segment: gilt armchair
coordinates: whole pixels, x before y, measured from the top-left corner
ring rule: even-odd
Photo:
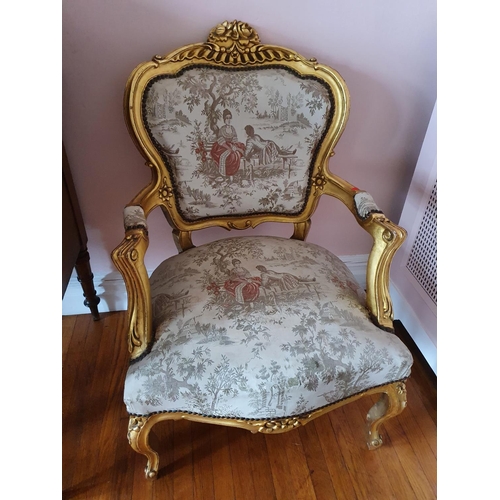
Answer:
[[[349,93],[337,71],[286,48],[262,44],[254,28],[237,20],[220,24],[210,32],[207,42],[189,45],[139,65],[128,79],[124,101],[125,119],[131,135],[151,172],[151,181],[124,209],[125,238],[111,256],[123,276],[128,293],[128,344],[130,363],[124,386],[124,400],[129,416],[128,439],[133,449],[147,457],[146,478],[157,477],[159,457],[149,444],[149,432],[158,421],[183,419],[243,428],[252,432],[277,433],[292,430],[336,408],[367,395],[381,394],[367,416],[366,441],[370,450],[381,445],[380,424],[404,410],[406,403],[405,381],[409,377],[413,357],[393,332],[393,311],[388,286],[391,259],[405,238],[405,231],[390,221],[367,193],[331,173],[327,166],[348,119]],[[367,266],[366,290],[362,289],[344,263],[327,249],[305,241],[315,208],[322,195],[336,196],[352,213],[355,221],[374,238]],[[172,229],[179,253],[164,260],[149,277],[143,261],[148,245],[148,214],[159,206]],[[291,238],[240,234],[194,247],[191,232],[217,225],[228,230],[246,230],[268,221],[291,224]]]

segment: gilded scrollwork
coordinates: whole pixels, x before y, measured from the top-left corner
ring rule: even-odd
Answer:
[[[406,386],[405,382],[401,382],[396,384],[396,390],[399,400],[400,404],[402,408],[406,407],[407,403],[407,395]]]
[[[246,220],[246,221],[239,223],[239,221],[233,222],[228,222],[227,224],[230,229],[234,229],[241,230],[250,228],[252,226],[252,222],[250,220]]]
[[[140,433],[148,418],[149,417],[131,416],[129,419],[129,423],[127,437],[130,444],[135,440],[138,433]]]
[[[388,229],[387,229],[383,232],[382,236],[385,242],[391,242],[394,238],[394,233]]]
[[[281,432],[290,430],[297,427],[301,425],[301,421],[298,417],[289,418],[281,419],[277,420],[267,421],[263,424],[259,422],[259,432],[266,433]]]
[[[149,279],[142,260],[148,245],[148,234],[145,228],[141,227],[128,230],[126,235],[122,242],[112,253],[112,260],[124,277],[127,290],[129,311],[133,311],[129,318],[128,346],[132,359],[140,356],[147,347],[151,333],[151,320],[149,300]]]
[[[149,447],[149,433],[152,425],[146,427],[146,423],[152,418],[145,416],[130,416],[127,437],[130,445],[135,451],[146,456],[148,460],[145,470],[146,479],[154,479],[157,477],[159,461],[159,455]]]

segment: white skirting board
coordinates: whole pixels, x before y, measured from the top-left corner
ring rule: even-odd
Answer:
[[[401,321],[431,367],[436,374],[436,347],[428,337],[423,329],[419,327],[419,323],[412,310],[394,286],[390,290],[394,305],[394,314],[396,319]],[[127,298],[125,285],[120,273],[116,271],[105,275],[94,275],[94,284],[97,294],[101,298],[98,306],[99,312],[121,311],[127,309]],[[84,305],[83,291],[75,273],[73,273],[62,302],[62,315],[90,314],[90,310]],[[360,285],[364,288],[366,287],[366,268],[368,255],[340,256],[343,262],[347,265]]]
[[[437,347],[428,335],[424,327],[418,318],[413,309],[408,303],[404,297],[391,282],[390,288],[390,292],[393,303],[394,317],[402,323],[409,334],[433,371],[437,376]]]

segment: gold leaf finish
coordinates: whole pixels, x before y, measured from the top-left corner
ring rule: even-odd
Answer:
[[[112,259],[115,265],[123,275],[127,291],[128,301],[129,328],[128,337],[128,348],[132,359],[138,357],[147,349],[152,335],[152,317],[149,278],[144,265],[144,258],[149,242],[146,229],[140,228],[128,230],[123,241],[112,253]]]
[[[406,232],[381,213],[372,213],[362,220],[357,213],[354,197],[360,190],[329,171],[328,164],[337,143],[345,128],[349,113],[350,99],[347,87],[341,76],[333,69],[313,59],[307,59],[292,50],[278,46],[262,44],[256,31],[246,23],[238,21],[224,21],[211,31],[206,42],[184,46],[166,55],[158,55],[136,67],[128,80],[124,100],[124,109],[127,126],[134,142],[151,171],[151,182],[129,204],[141,207],[146,218],[155,207],[160,207],[172,229],[179,253],[193,247],[191,232],[212,227],[241,230],[255,227],[264,222],[287,222],[293,224],[293,238],[304,240],[308,234],[312,216],[322,195],[332,196],[340,200],[354,216],[357,223],[372,236],[373,242],[367,265],[367,307],[376,324],[387,330],[393,330],[393,316],[392,303],[389,293],[389,275],[392,258],[405,239]],[[334,106],[322,140],[318,145],[308,171],[309,189],[300,213],[264,213],[251,210],[239,216],[224,212],[223,216],[186,220],[179,211],[176,199],[178,186],[172,174],[174,166],[166,164],[147,131],[143,114],[143,97],[150,82],[157,77],[176,77],[192,67],[206,67],[229,70],[277,67],[286,69],[306,79],[318,80],[327,87]],[[146,477],[152,479],[157,477],[159,456],[149,447],[148,438],[152,426],[162,420],[188,420],[243,428],[255,433],[281,433],[294,429],[334,409],[368,395],[381,394],[379,401],[371,408],[367,416],[367,446],[371,449],[383,444],[378,428],[384,421],[398,414],[406,405],[406,387],[402,381],[374,388],[304,415],[268,420],[254,420],[212,417],[180,412],[160,413],[142,417],[130,416],[128,435],[131,447],[147,457]],[[153,339],[151,294],[148,274],[144,265],[145,254],[149,243],[147,231],[143,228],[127,229],[123,242],[112,252],[112,259],[124,278],[128,297],[128,345],[131,361],[146,353]]]
[[[231,22],[225,21],[214,28],[210,33],[208,37],[208,42],[217,45],[226,51],[231,53],[236,52],[243,53],[247,52],[253,47],[261,43],[258,35],[255,30],[246,23],[236,20]]]
[[[294,418],[288,418],[275,421],[268,421],[263,425],[258,424],[259,426],[259,432],[268,433],[282,432],[290,430],[301,425],[301,420],[296,417]]]

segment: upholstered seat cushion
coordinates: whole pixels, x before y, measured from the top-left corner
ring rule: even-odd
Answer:
[[[141,415],[169,411],[193,412],[200,415],[245,418],[274,418],[294,416],[325,406],[370,388],[409,377],[412,360],[411,354],[396,336],[380,329],[372,323],[364,306],[364,292],[341,260],[321,246],[301,241],[275,237],[259,236],[228,238],[194,248],[165,260],[150,277],[155,330],[155,340],[148,355],[130,365],[126,378],[124,398],[129,414]]]

